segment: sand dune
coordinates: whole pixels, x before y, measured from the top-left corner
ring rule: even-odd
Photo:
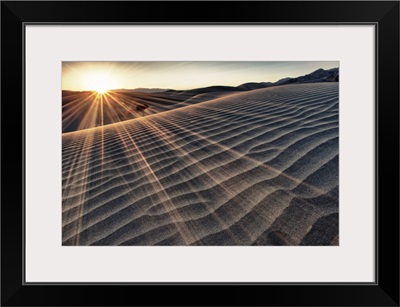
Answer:
[[[65,133],[92,128],[115,123],[146,116],[183,107],[215,98],[232,94],[232,92],[226,91],[207,93],[188,92],[184,91],[180,92],[163,92],[149,93],[130,91],[116,90],[112,90],[102,95],[92,91],[76,92],[78,91],[63,91],[62,96],[63,120],[62,131]],[[146,108],[141,109],[145,104]]]
[[[63,134],[62,205],[62,245],[338,245],[338,82],[287,85],[221,95],[208,93],[188,98],[180,108],[100,127]]]

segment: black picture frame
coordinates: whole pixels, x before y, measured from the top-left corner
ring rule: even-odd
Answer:
[[[235,2],[218,2],[92,1],[88,2],[80,1],[2,1],[1,6],[1,218],[1,306],[161,306],[198,306],[207,305],[230,306],[399,306],[399,1],[361,1],[333,2],[329,1]],[[53,23],[146,23],[185,24],[192,23],[235,24],[239,23],[282,24],[374,24],[376,31],[376,193],[376,282],[363,284],[342,283],[332,284],[287,284],[283,283],[227,284],[210,283],[162,284],[25,284],[23,275],[24,255],[23,227],[24,223],[24,146],[25,142],[24,121],[24,25],[31,22],[44,24]]]

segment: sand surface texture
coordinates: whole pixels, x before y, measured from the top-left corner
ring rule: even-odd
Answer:
[[[338,245],[338,82],[286,85],[215,96],[209,95],[211,100],[200,99],[197,104],[191,99],[187,106],[109,125],[63,134],[62,141],[62,239],[63,245]]]

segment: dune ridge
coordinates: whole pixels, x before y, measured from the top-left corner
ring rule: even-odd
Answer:
[[[338,245],[338,83],[327,83],[295,84],[233,93],[229,95],[211,95],[209,100],[148,116],[99,127],[63,134],[62,205],[62,245]]]

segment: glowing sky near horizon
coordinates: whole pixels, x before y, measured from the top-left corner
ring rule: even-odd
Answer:
[[[286,77],[296,77],[310,73],[320,68],[327,69],[339,67],[339,61],[333,61],[259,62],[235,62],[229,61],[207,62],[194,61],[190,62],[62,62],[62,89],[79,91],[90,90],[95,90],[99,88],[114,89],[154,88],[171,89],[190,89],[214,85],[223,85],[236,86],[249,82],[274,82]]]

